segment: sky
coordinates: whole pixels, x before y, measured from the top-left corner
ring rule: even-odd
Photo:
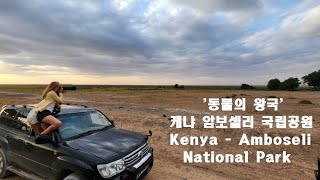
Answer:
[[[239,85],[243,83],[254,85],[266,85],[270,79],[277,78],[282,81],[290,77],[301,77],[320,69],[320,0],[157,0],[79,0],[0,0],[0,84],[47,84],[53,81],[69,84],[146,85]]]

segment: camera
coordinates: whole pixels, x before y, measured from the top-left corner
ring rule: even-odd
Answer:
[[[72,90],[72,91],[76,90],[76,86],[62,86],[63,88],[63,90]]]

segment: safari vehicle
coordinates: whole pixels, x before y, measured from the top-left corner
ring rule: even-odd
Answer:
[[[122,129],[115,127],[113,121],[109,120],[104,114],[95,109],[81,106],[67,105],[62,105],[62,111],[55,116],[63,122],[58,130],[53,133],[51,141],[43,144],[36,144],[34,133],[28,123],[26,117],[33,106],[21,105],[5,105],[0,112],[0,178],[4,178],[12,172],[28,179],[62,179],[66,180],[87,179],[140,179],[149,173],[153,165],[153,149],[149,146],[148,137],[152,135],[151,131],[146,135]]]

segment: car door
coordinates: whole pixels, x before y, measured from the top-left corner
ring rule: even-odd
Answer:
[[[24,163],[23,168],[40,176],[45,177],[49,177],[51,172],[51,162],[52,164],[54,158],[53,149],[52,145],[48,143],[43,145],[35,144],[35,138],[34,134],[33,134],[30,126],[27,122],[26,118],[27,116],[27,112],[21,111],[20,111],[18,115],[18,121],[13,122],[13,127],[22,134],[24,134],[23,137],[23,141],[21,144],[21,149],[23,149],[20,153]]]
[[[56,155],[55,153],[57,152],[51,143],[43,144],[36,144],[35,142],[35,138],[32,134],[26,138],[25,143],[25,148],[24,157],[29,160],[30,164],[32,164],[33,168],[29,170],[32,171],[36,170],[36,172],[35,173],[39,175],[44,177],[48,177],[51,175],[52,169],[52,164],[56,159]]]
[[[24,150],[23,145],[24,139],[26,136],[26,134],[22,135],[24,134],[17,133],[14,129],[12,125],[15,120],[16,120],[18,112],[16,109],[5,109],[1,114],[1,123],[3,128],[2,131],[4,138],[5,138],[6,154],[9,162],[14,165],[19,165],[19,166],[24,163],[22,158],[21,160],[21,154]]]
[[[57,158],[55,157],[53,147],[51,143],[40,145],[35,143],[35,137],[32,133],[31,127],[28,123],[26,118],[29,110],[14,109],[6,109],[1,113],[0,120],[1,125],[0,130],[1,137],[3,137],[6,139],[1,140],[6,149],[6,154],[9,161],[11,165],[17,166],[24,170],[43,177],[50,177],[52,169],[51,168],[52,163]]]

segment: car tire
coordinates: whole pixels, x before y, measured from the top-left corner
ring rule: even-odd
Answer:
[[[73,173],[69,175],[64,178],[63,180],[86,180],[86,178],[81,174],[77,173]]]
[[[8,163],[7,162],[6,156],[3,150],[0,147],[0,178],[4,178],[10,175],[11,173],[11,172],[7,170]]]

